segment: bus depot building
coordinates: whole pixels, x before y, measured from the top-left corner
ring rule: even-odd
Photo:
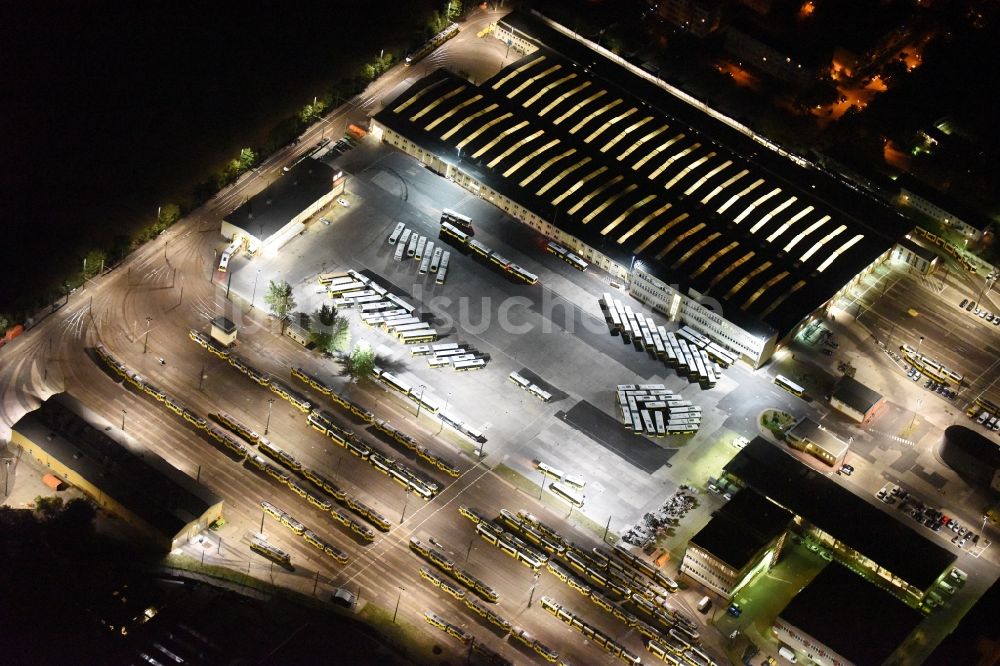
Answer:
[[[772,626],[774,636],[798,654],[807,657],[810,663],[820,666],[848,666],[886,663],[889,658],[916,628],[924,617],[920,612],[836,563],[830,563],[805,586],[779,614]]]
[[[921,604],[934,585],[945,576],[957,557],[953,552],[933,542],[871,503],[761,437],[756,437],[724,467],[726,476],[737,485],[751,489],[787,510],[794,516],[790,527],[804,536],[809,536],[830,551],[833,559],[913,606]]]
[[[304,231],[306,221],[344,192],[346,179],[343,175],[324,163],[311,157],[307,157],[299,161],[278,179],[263,190],[243,203],[225,218],[221,225],[221,235],[231,241],[241,241],[239,246],[251,254],[272,255],[293,238]]]
[[[714,512],[710,521],[690,539],[680,566],[680,572],[726,599],[730,599],[742,587],[759,573],[768,571],[779,559],[787,537],[787,529],[793,518],[792,514],[749,488],[738,491],[720,510]]]
[[[121,431],[64,392],[49,398],[36,410],[25,415],[13,426],[11,439],[62,480],[80,489],[103,509],[116,515],[144,533],[165,552],[181,547],[222,516],[223,500],[151,451],[121,442],[110,434]]]
[[[662,110],[681,103],[658,87],[573,42],[550,30],[536,49],[477,86],[443,69],[416,81],[372,119],[370,135],[414,157],[431,170],[497,206],[513,218],[561,244],[629,286],[630,294],[672,320],[688,324],[757,368],[767,361],[778,345],[827,308],[843,291],[892,254],[895,219],[859,220],[824,204],[788,177],[773,174]],[[789,161],[788,169],[804,170]]]

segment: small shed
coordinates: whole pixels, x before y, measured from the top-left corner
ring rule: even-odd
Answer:
[[[221,344],[227,347],[233,344],[237,336],[237,328],[235,323],[226,317],[220,316],[212,320],[211,325],[211,337]]]

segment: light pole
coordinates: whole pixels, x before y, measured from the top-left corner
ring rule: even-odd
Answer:
[[[987,275],[984,281],[984,286],[977,300],[977,303],[982,304],[982,299],[991,289],[995,281],[1000,275],[994,272]]]
[[[148,337],[150,330],[150,324],[153,318],[150,316],[146,316],[147,326],[147,330],[145,335],[144,344],[144,348],[143,353],[146,354],[148,347]]]
[[[529,596],[528,607],[532,605],[533,600],[533,596],[541,573],[535,572],[533,576],[533,582],[531,587]]]
[[[253,286],[252,294],[251,303],[250,309],[253,310],[254,306],[255,296],[257,285],[261,269],[257,269]]]
[[[918,355],[919,357],[920,348],[924,340],[924,336],[920,336],[918,342],[918,344],[916,348],[916,355]]]
[[[397,603],[396,603],[392,621],[395,625],[401,598],[401,593],[406,589],[400,586],[398,587],[399,591],[397,598]]]
[[[400,520],[400,524],[402,524],[405,518],[405,514],[407,509],[409,494],[410,496],[410,491],[408,488],[405,490],[404,501],[404,505],[402,511]]]
[[[922,399],[918,397],[916,404],[916,408],[917,408],[914,412],[909,429],[912,429],[916,419],[917,413],[922,404]]]
[[[5,471],[5,486],[4,497],[6,498],[8,494],[9,490],[9,468],[11,460],[8,458],[4,459]],[[984,515],[984,527],[986,517]]]
[[[450,399],[451,394],[450,390],[447,394],[445,406],[443,411],[447,411],[447,409]],[[435,435],[436,436],[442,432],[443,428],[444,421],[442,419],[439,426],[439,429]]]
[[[125,418],[127,413],[127,409],[122,409],[122,424],[121,429],[124,433],[125,429]]]
[[[270,419],[272,406],[275,401],[274,398],[268,398],[267,403],[268,401],[268,412],[264,431],[264,435],[268,435],[269,425],[269,421]]]
[[[423,395],[426,388],[422,383],[420,386],[421,391],[419,396],[417,400],[417,405],[416,418],[419,418]]]

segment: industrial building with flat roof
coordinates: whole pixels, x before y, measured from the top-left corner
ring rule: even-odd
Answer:
[[[858,568],[866,569],[889,587],[917,603],[955,560],[954,553],[932,542],[893,517],[816,470],[807,466],[765,439],[757,436],[724,467],[727,474],[788,510],[807,523],[818,540],[831,549],[836,557]]]
[[[830,396],[830,405],[859,423],[869,423],[887,404],[883,396],[876,391],[866,386],[859,381],[847,375],[843,375],[836,385]]]
[[[916,628],[923,618],[922,614],[837,563],[830,563],[792,599],[774,622],[773,630],[778,639],[819,666],[882,665]]]
[[[663,109],[678,103],[660,88],[589,51],[582,53],[554,30],[522,18],[517,34],[546,30],[544,44],[478,86],[442,69],[417,81],[373,118],[371,135],[414,156],[437,173],[452,180],[621,279],[628,279],[631,294],[672,319],[686,322],[757,366],[767,360],[778,343],[873,265],[887,258],[893,242],[876,215],[864,222],[826,204],[771,169],[764,169]],[[573,60],[551,44],[577,54]]]
[[[343,192],[345,180],[343,175],[324,163],[307,156],[300,160],[279,178],[226,216],[221,226],[221,235],[230,240],[243,240],[248,251],[268,254],[274,252],[298,234],[305,230],[305,221]]]
[[[849,448],[849,444],[815,421],[807,417],[802,417],[792,428],[787,431],[785,438],[789,445],[814,457],[832,467],[843,463]]]
[[[724,597],[729,598],[759,571],[767,571],[778,561],[783,544],[785,532],[793,517],[791,513],[749,488],[741,490],[716,512],[710,521],[690,539],[679,571]]]
[[[25,415],[13,426],[11,440],[67,482],[83,491],[102,508],[115,514],[144,532],[166,551],[181,546],[222,516],[223,500],[202,485],[172,466],[150,450],[128,446],[110,435],[115,431],[109,423],[66,393],[51,396],[36,410]]]

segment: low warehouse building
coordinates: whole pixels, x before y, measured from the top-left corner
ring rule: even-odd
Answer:
[[[166,552],[183,545],[222,516],[223,500],[149,450],[128,447],[109,434],[115,431],[108,422],[64,392],[50,397],[36,410],[25,415],[13,426],[11,440],[65,481],[83,491],[103,509],[113,513],[144,532]]]
[[[882,395],[866,386],[852,377],[845,375],[839,380],[830,397],[831,406],[860,424],[868,424],[886,405],[886,401]]]

